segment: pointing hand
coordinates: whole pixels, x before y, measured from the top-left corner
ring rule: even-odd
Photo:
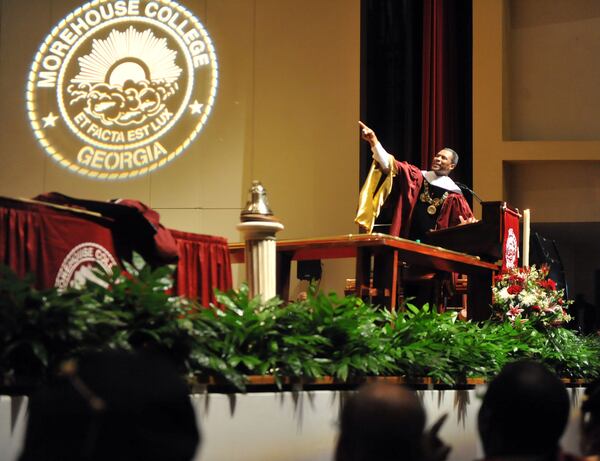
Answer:
[[[373,147],[378,143],[378,140],[376,136],[374,131],[363,123],[364,122],[359,121],[359,125],[361,129],[361,138],[366,141]]]

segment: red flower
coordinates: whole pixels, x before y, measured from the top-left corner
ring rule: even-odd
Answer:
[[[519,285],[510,285],[512,286],[508,287],[507,292],[512,295],[515,295],[519,293],[523,290],[523,287]]]
[[[539,282],[538,285],[543,288],[546,289],[553,291],[557,290],[556,289],[556,282],[551,279],[549,279],[544,281],[544,280]]]
[[[537,305],[533,305],[531,309],[535,311],[541,311],[541,308]]]

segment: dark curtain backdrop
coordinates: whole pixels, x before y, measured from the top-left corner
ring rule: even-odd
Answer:
[[[425,169],[429,168],[433,154],[444,147],[454,148],[460,155],[459,166],[453,176],[458,181],[472,186],[472,14],[471,0],[361,0],[361,119],[375,130],[383,146],[398,159],[407,161]],[[360,181],[362,185],[371,161],[368,145],[361,141]]]

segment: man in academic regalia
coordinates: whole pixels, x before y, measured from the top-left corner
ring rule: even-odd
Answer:
[[[458,164],[458,154],[448,147],[439,151],[434,157],[431,171],[423,171],[415,166],[403,161],[398,161],[383,148],[372,129],[359,121],[362,138],[370,144],[374,161],[359,197],[359,207],[355,221],[368,231],[372,232],[374,222],[383,204],[394,188],[398,189],[396,202],[389,234],[414,240],[425,240],[428,230],[441,229],[475,221],[471,210],[460,189],[448,175]]]
[[[395,236],[423,242],[427,242],[427,232],[434,229],[442,229],[475,221],[471,210],[460,189],[448,175],[458,164],[458,155],[452,149],[444,148],[434,156],[431,171],[424,171],[415,166],[403,161],[398,161],[383,148],[372,129],[359,121],[362,138],[370,144],[374,161],[359,196],[359,205],[355,222],[371,233],[382,206],[388,197],[392,199],[393,218],[388,234]],[[417,305],[428,303],[440,304],[439,289],[444,277],[435,277],[433,273],[417,268],[408,268],[403,275],[403,284],[404,298],[417,297],[413,302]],[[379,288],[390,287],[393,259],[383,255],[375,260],[374,286]],[[375,302],[388,303],[384,295],[380,295]],[[430,281],[423,286],[424,279]],[[392,299],[390,306],[396,304]]]

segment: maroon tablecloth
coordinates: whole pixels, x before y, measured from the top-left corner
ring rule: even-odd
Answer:
[[[59,210],[45,205],[32,203],[6,198],[0,198],[0,263],[10,266],[21,278],[30,272],[34,275],[36,288],[48,288],[54,286],[66,287],[71,282],[83,276],[93,264],[110,271],[120,261],[115,248],[112,229],[114,223],[108,219],[75,212]]]
[[[184,295],[193,299],[198,299],[202,305],[207,306],[209,302],[215,303],[214,288],[224,291],[230,290],[232,286],[231,265],[227,239],[221,237],[189,233],[170,229],[177,244],[179,257],[175,281],[175,294]]]
[[[107,271],[131,255],[131,246],[136,240],[136,231],[132,229],[134,219],[129,216],[122,217],[117,213],[107,217],[72,208],[0,197],[0,263],[10,266],[20,277],[32,272],[37,288],[63,287],[94,276],[90,268],[97,265]],[[175,293],[196,299],[204,306],[215,301],[214,287],[226,292],[232,287],[231,269],[227,242],[225,238],[170,230],[169,238],[174,237],[179,258],[175,278]],[[157,250],[148,248],[146,258],[150,260],[157,255]],[[157,224],[152,222],[151,230]],[[101,207],[111,207],[109,203]]]

